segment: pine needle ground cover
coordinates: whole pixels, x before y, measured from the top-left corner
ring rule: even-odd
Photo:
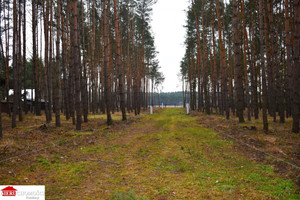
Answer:
[[[199,122],[199,117],[186,115],[183,109],[170,109],[157,110],[153,115],[143,114],[138,117],[130,116],[129,122],[121,122],[120,114],[116,113],[114,117],[115,124],[107,128],[104,115],[90,116],[89,124],[83,124],[83,131],[73,131],[65,121],[60,129],[50,125],[45,128],[28,123],[17,129],[6,128],[7,139],[1,143],[1,160],[10,159],[0,163],[1,172],[0,185],[19,184],[39,184],[46,185],[46,191],[47,199],[300,199],[296,184],[292,181],[275,172],[273,167],[258,161],[252,161],[235,147],[234,141],[222,139],[221,135],[214,130],[206,128],[204,124]],[[14,157],[20,153],[27,153],[22,156]],[[36,124],[40,119],[32,119]],[[18,138],[17,142],[13,142]]]

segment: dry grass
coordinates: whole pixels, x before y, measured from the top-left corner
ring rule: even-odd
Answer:
[[[286,123],[273,122],[272,118],[268,117],[269,128],[269,132],[266,133],[263,129],[263,124],[261,115],[259,119],[252,119],[252,121],[247,121],[244,123],[238,123],[238,118],[231,116],[231,120],[227,120],[222,116],[213,114],[209,116],[198,112],[192,112],[192,115],[197,117],[200,123],[205,127],[213,129],[222,134],[223,137],[229,139],[228,135],[252,146],[274,156],[279,159],[275,159],[263,153],[258,152],[238,142],[236,143],[237,149],[253,160],[259,161],[273,166],[276,172],[279,172],[282,176],[294,179],[300,186],[300,170],[284,162],[285,161],[300,167],[300,135],[291,132],[292,120],[291,118],[286,119]]]
[[[4,134],[7,142],[1,142],[2,148],[4,143],[12,149],[1,155],[2,159],[28,152],[26,156],[15,157],[8,161],[0,163],[1,172],[0,179],[0,184],[39,184],[46,185],[47,199],[124,199],[128,198],[139,199],[137,196],[153,199],[296,199],[300,197],[296,193],[296,187],[293,181],[286,179],[275,173],[273,167],[265,164],[252,161],[236,149],[236,145],[231,141],[222,139],[221,135],[214,130],[203,127],[207,124],[199,123],[199,117],[186,116],[181,108],[158,110],[152,115],[143,114],[137,117],[131,116],[127,122],[120,121],[120,114],[116,113],[114,117],[115,121],[114,125],[109,127],[105,126],[105,117],[101,115],[90,116],[88,124],[83,124],[83,131],[75,131],[73,125],[69,122],[64,121],[62,128],[55,128],[52,123],[45,129],[40,128],[43,123],[43,119],[28,116],[30,123],[18,123],[22,128],[12,129],[7,126]],[[270,135],[265,142],[276,143]],[[48,147],[37,152],[33,150]],[[224,126],[231,126],[225,122]]]

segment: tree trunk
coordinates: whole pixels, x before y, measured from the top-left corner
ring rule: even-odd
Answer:
[[[152,86],[152,90],[151,97],[152,107],[154,107],[154,79],[152,79],[151,82]]]
[[[21,42],[21,31],[22,17],[21,2],[19,2],[18,5],[18,11],[19,15],[18,26],[17,38],[18,48],[18,81],[17,79],[18,85],[17,95],[18,97],[18,111],[19,121],[23,121],[23,115],[22,117],[23,108],[22,110],[23,105],[22,100],[22,58],[21,51],[22,53]]]
[[[239,0],[240,5],[241,9],[243,26],[243,57],[244,71],[245,89],[245,93],[246,93],[245,97],[247,109],[247,115],[248,121],[251,121],[251,112],[250,99],[249,84],[248,77],[248,73],[247,56],[249,61],[250,61],[249,49],[248,44],[248,36],[246,28],[245,12],[245,8],[244,0]]]
[[[2,112],[1,107],[2,109],[2,104],[0,101],[0,139],[1,141],[3,137],[2,130]],[[1,45],[1,50],[3,55],[2,59],[3,57],[4,66],[6,66],[4,56],[2,41],[2,35],[0,35]],[[2,18],[1,14],[2,8],[2,1],[0,0],[0,11],[1,9],[0,14],[0,31],[2,34],[1,30],[2,32],[1,27],[1,22]],[[4,15],[5,17],[5,12]],[[7,98],[8,100],[8,97]]]
[[[54,104],[55,110],[55,118],[56,126],[59,127],[61,126],[60,121],[60,104],[59,100],[60,82],[60,42],[60,38],[61,40],[60,34],[61,25],[60,27],[61,6],[61,0],[58,0],[57,3],[57,29],[56,48],[56,71],[55,89],[55,100]]]
[[[49,62],[51,63],[48,63],[48,91],[49,101],[48,106],[49,116],[49,120],[52,121],[52,85],[53,85],[52,83],[53,79],[52,78],[53,60],[52,54],[53,50],[53,44],[52,46],[53,41],[53,37],[52,33],[53,29],[52,23],[53,25],[53,1],[51,1],[49,5],[50,7],[49,6],[50,20],[50,24],[48,20],[49,30]]]
[[[210,9],[211,13],[211,21],[212,33],[213,47],[212,45],[213,51],[213,67],[211,71],[212,77],[211,75],[212,89],[212,107],[214,107],[216,109],[217,102],[216,104],[216,77],[215,75],[217,70],[216,65],[216,60],[215,43],[215,26],[213,12],[212,6],[213,2],[213,0],[211,0],[210,6],[212,7]]]
[[[158,101],[158,105],[160,108],[160,101],[159,94],[159,90],[157,88]]]
[[[267,96],[268,100],[267,103],[268,113],[272,116],[274,116],[273,109],[273,101],[275,101],[275,99],[273,97],[274,89],[273,91],[273,86],[272,67],[273,69],[272,63],[272,59],[271,55],[272,49],[272,44],[270,41],[270,35],[269,8],[268,10],[269,4],[269,0],[268,1],[268,2],[266,5],[264,1],[264,14],[265,40],[266,56],[267,76]]]
[[[183,108],[185,108],[186,107],[185,102],[185,89],[184,85],[185,79],[183,75],[182,78],[182,95],[183,99],[182,100],[183,104]],[[153,107],[153,104],[152,105]]]
[[[65,16],[61,15],[61,28],[62,32],[61,36],[62,42],[62,64],[63,82],[63,91],[64,111],[66,118],[66,120],[69,120],[70,116],[69,106],[68,99],[68,84],[67,80],[66,63],[67,58],[66,53],[67,53],[66,34],[64,23],[64,17]],[[61,9],[60,13],[62,13],[62,6]]]
[[[217,13],[218,23],[219,38],[220,48],[220,52],[221,66],[222,76],[221,80],[222,86],[222,101],[221,112],[222,114],[225,109],[226,115],[226,119],[229,119],[229,115],[230,115],[229,111],[228,100],[228,95],[227,76],[227,70],[225,54],[225,50],[223,42],[222,31],[220,15],[219,2],[219,0],[215,0]]]
[[[17,83],[18,77],[18,70],[17,57],[18,52],[17,37],[17,27],[18,23],[17,14],[17,5],[16,0],[14,0],[13,3],[13,80],[14,90],[13,105],[12,124],[12,128],[15,128],[16,126],[16,118],[18,102],[18,98],[17,94],[18,88],[18,81]]]
[[[126,120],[125,100],[125,96],[123,84],[123,70],[122,66],[123,66],[121,58],[121,49],[120,45],[119,26],[117,9],[117,4],[116,0],[114,0],[114,10],[115,28],[116,42],[117,50],[116,48],[117,64],[118,71],[119,85],[120,104],[120,106],[122,113],[122,119],[123,121]]]
[[[36,8],[36,0],[32,0],[32,36],[33,44],[32,63],[33,79],[35,92],[34,105],[35,114],[38,116],[41,114],[40,111],[40,104],[38,103],[39,101],[39,96],[38,92],[39,92],[38,86],[38,82],[39,80],[38,76],[37,55],[37,48],[36,50],[37,44],[37,27]]]
[[[130,30],[131,32],[130,23],[130,13],[131,12],[127,12],[127,47],[127,63],[126,61],[127,67],[127,87],[127,111],[129,114],[132,110],[131,97],[131,92],[132,78],[131,73],[132,75],[131,64],[131,60],[130,47],[131,35]],[[128,11],[129,11],[129,1],[127,0],[127,4],[126,7]]]
[[[284,123],[285,122],[284,113],[284,97],[282,93],[282,89],[283,89],[281,86],[282,82],[280,74],[280,60],[281,51],[280,53],[281,47],[281,43],[277,40],[282,41],[281,37],[280,39],[278,34],[282,32],[279,27],[280,22],[277,19],[276,22],[272,25],[273,27],[273,35],[272,42],[274,46],[273,51],[273,57],[274,61],[273,62],[275,65],[275,76],[276,80],[275,82],[276,90],[275,94],[276,93],[277,104],[275,108],[276,109],[277,108],[280,119],[280,123]],[[276,10],[278,14],[278,6]],[[275,28],[275,24],[277,24],[276,26]],[[275,114],[276,116],[276,111]]]
[[[237,106],[236,105],[237,111],[237,115],[239,119],[239,122],[242,123],[244,122],[243,111],[243,72],[241,62],[240,49],[241,51],[240,42],[239,22],[239,17],[237,17],[241,14],[239,13],[238,4],[236,0],[233,0],[233,16],[232,23],[234,35],[234,46],[235,62],[235,66],[236,78],[235,82],[236,88],[236,98],[237,98],[236,102]]]
[[[96,72],[95,61],[95,44],[96,46],[95,37],[95,4],[96,4],[95,0],[93,0],[92,9],[92,30],[91,36],[90,51],[91,52],[90,55],[91,56],[90,60],[91,72],[92,90],[92,111],[95,115],[97,108],[97,86],[96,84],[97,80],[95,77]]]
[[[203,60],[201,46],[201,42],[199,26],[199,20],[196,12],[195,5],[194,1],[192,1],[192,4],[193,12],[196,24],[197,42],[197,57],[196,64],[198,79],[198,111],[201,111],[202,109],[202,100],[201,83],[201,65],[202,65],[204,69],[203,62],[204,64]]]
[[[229,79],[229,101],[230,107],[232,111],[233,115],[235,115],[235,100],[234,95],[233,80],[235,69],[234,71],[235,66],[233,61],[232,60],[232,44],[231,40],[232,40],[231,36],[229,36],[229,42],[228,46],[229,50],[229,71],[228,75]]]
[[[66,24],[70,23],[70,27],[66,30],[68,30],[70,34],[67,34],[67,42],[70,46],[68,53],[67,59],[69,62],[68,61],[69,70],[68,87],[69,97],[68,99],[70,116],[72,119],[72,124],[75,125],[76,125],[75,111],[75,78],[74,61],[75,63],[74,57],[75,52],[73,51],[72,44],[71,34],[73,25],[73,20],[71,19],[72,11],[72,1],[68,1],[67,10],[67,22]]]
[[[0,105],[0,140],[4,139],[3,138],[2,127],[2,109],[1,111],[2,105]]]
[[[10,27],[10,20],[8,20],[10,15],[9,9],[8,8],[5,22],[5,34],[6,42],[5,40],[6,47],[5,70],[5,85],[7,101],[7,113],[10,118],[11,116],[11,109],[9,101],[9,88],[10,90],[9,83],[9,57],[10,59],[9,52],[10,42],[9,38],[10,32],[8,27]],[[5,17],[5,12],[6,10],[4,8],[4,15]]]
[[[138,75],[137,69],[137,65],[136,58],[135,53],[136,55],[135,48],[136,50],[134,43],[134,24],[132,19],[131,21],[131,35],[132,55],[133,61],[132,65],[133,81],[133,100],[132,98],[134,113],[135,111],[135,115],[138,115],[138,94],[137,77],[137,73]]]
[[[285,0],[285,25],[286,51],[287,60],[286,58],[287,67],[287,71],[286,86],[286,115],[287,117],[291,116],[292,106],[291,98],[292,92],[292,54],[291,35],[290,20],[290,16],[289,12],[290,12],[289,4],[289,0]]]
[[[26,73],[26,42],[26,1],[24,1],[23,6],[23,75],[24,93],[24,111],[26,115],[28,112],[27,100],[26,83],[26,78],[27,80]]]
[[[207,46],[206,29],[206,24],[203,22],[207,20],[204,17],[204,1],[202,1],[202,20],[203,38],[203,85],[204,89],[205,105],[205,109],[207,114],[210,114],[210,98],[209,94],[208,73],[208,59]]]
[[[110,0],[103,0],[104,4],[103,3],[103,8],[104,26],[104,84],[105,86],[104,87],[106,108],[107,118],[107,125],[111,125],[112,124],[112,120],[110,110],[110,93],[108,67],[109,67],[108,64],[110,57],[109,59],[110,54],[108,50],[109,50],[109,34],[108,25],[109,21],[108,17],[109,15],[109,11],[107,11],[110,7]]]
[[[293,124],[292,131],[295,133],[299,133],[299,127],[300,107],[300,90],[299,92],[300,84],[300,0],[295,0],[294,2],[295,16],[294,24],[295,28],[294,39],[295,37],[294,50],[294,56],[293,77],[293,92],[292,101],[293,103],[292,108]]]
[[[255,119],[258,119],[259,112],[258,107],[258,94],[257,79],[257,75],[255,67],[256,66],[255,61],[256,50],[255,35],[255,30],[253,26],[254,21],[253,17],[254,13],[253,10],[255,7],[255,1],[252,1],[251,5],[250,18],[250,26],[251,44],[251,86],[253,99],[252,106],[254,111],[254,115]]]
[[[87,85],[87,75],[86,70],[87,72],[86,65],[86,61],[85,46],[85,42],[84,17],[83,12],[84,14],[83,0],[81,0],[81,12],[82,30],[82,41],[83,59],[83,77],[82,92],[83,110],[84,122],[87,123],[88,121],[88,102]]]
[[[72,0],[72,14],[71,33],[71,46],[73,58],[73,67],[75,79],[75,99],[76,119],[76,130],[81,130],[81,124],[82,120],[81,111],[81,102],[80,98],[81,94],[80,79],[79,69],[80,65],[79,43],[78,30],[79,32],[78,25],[78,16],[77,5],[78,1],[76,0]]]
[[[260,44],[260,50],[262,77],[262,98],[263,116],[263,127],[266,132],[268,131],[268,125],[266,105],[267,103],[267,88],[266,81],[265,62],[265,55],[264,48],[265,50],[264,39],[264,31],[265,33],[264,26],[264,12],[265,8],[264,4],[264,0],[259,0],[259,20]]]
[[[43,1],[43,10],[44,24],[44,28],[45,46],[45,55],[44,60],[45,64],[44,75],[44,90],[45,96],[45,108],[46,122],[49,123],[50,123],[50,117],[49,117],[51,112],[49,109],[49,95],[48,88],[49,90],[48,83],[48,75],[48,68],[49,70],[48,63],[48,57],[49,53],[48,48],[49,43],[48,42],[49,37],[48,34],[48,26],[49,8],[49,0],[47,0],[46,3],[46,13],[45,10],[45,1]]]

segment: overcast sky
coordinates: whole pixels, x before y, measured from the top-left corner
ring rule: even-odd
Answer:
[[[152,25],[152,29],[154,33],[155,41],[155,45],[159,53],[158,58],[160,62],[161,70],[165,77],[165,81],[163,84],[163,91],[166,92],[177,91],[181,91],[181,84],[180,80],[177,75],[180,70],[180,62],[185,52],[184,41],[185,31],[184,27],[186,18],[185,9],[186,11],[189,4],[188,0],[159,0],[153,7]]]

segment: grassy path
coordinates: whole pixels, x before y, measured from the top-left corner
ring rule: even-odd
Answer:
[[[92,138],[84,145],[75,144],[69,145],[63,141],[61,145],[52,151],[41,154],[29,165],[22,168],[19,176],[6,181],[6,184],[24,184],[25,179],[27,184],[46,184],[47,199],[84,199],[121,199],[116,197],[131,190],[138,196],[150,199],[298,199],[299,195],[295,195],[295,187],[292,181],[283,179],[273,172],[273,168],[267,165],[261,165],[251,161],[235,150],[233,142],[222,140],[219,134],[203,127],[197,122],[197,118],[185,115],[182,109],[164,109],[155,114],[142,117],[136,122],[101,131],[97,133],[89,132],[81,132],[80,137]]]

